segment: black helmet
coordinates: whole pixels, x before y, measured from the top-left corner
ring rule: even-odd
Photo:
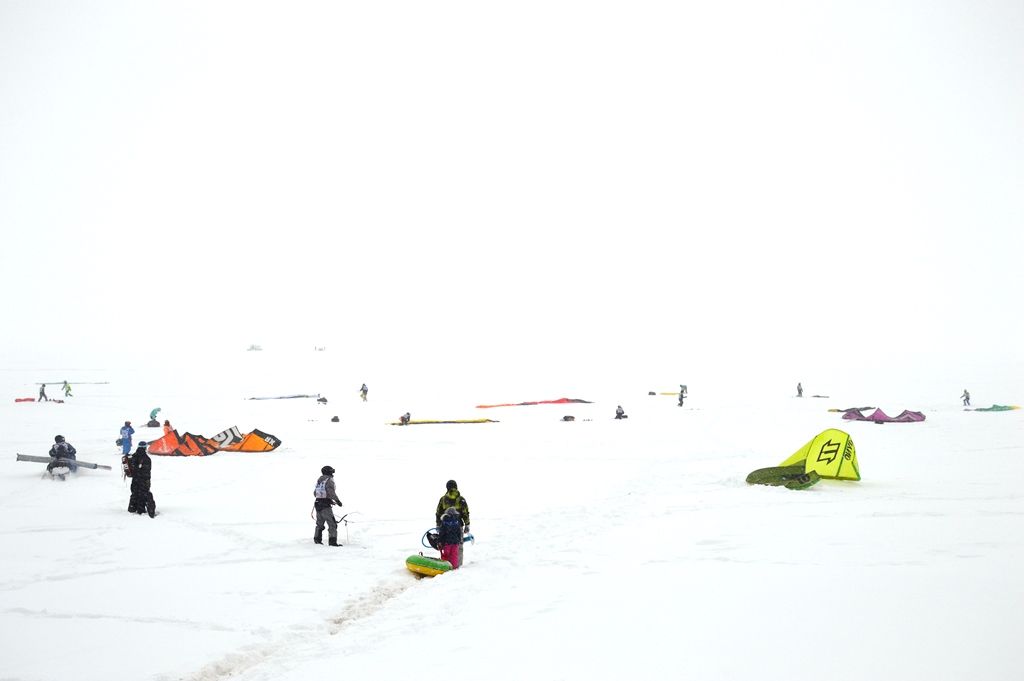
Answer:
[[[455,480],[449,480],[446,484],[446,489],[449,491],[457,489],[457,484]]]
[[[148,443],[144,441],[140,441],[138,444],[138,448],[144,450],[148,445]]]
[[[333,467],[329,466],[325,466],[323,467],[322,467],[321,471],[323,475],[332,475],[335,473],[335,469]]]
[[[61,443],[65,441],[65,440],[64,436],[60,435],[56,435],[54,439],[55,439],[55,443]]]

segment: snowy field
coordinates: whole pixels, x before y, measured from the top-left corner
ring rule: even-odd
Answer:
[[[240,352],[189,374],[180,368],[8,369],[1,374],[5,453],[0,459],[0,534],[4,548],[0,590],[0,680],[298,680],[311,678],[400,679],[452,670],[465,679],[1017,679],[1020,675],[1024,544],[1022,412],[964,412],[956,400],[960,385],[930,402],[889,399],[900,391],[795,399],[788,384],[747,397],[706,394],[692,382],[686,407],[648,391],[671,391],[679,380],[633,386],[505,388],[485,380],[469,394],[379,382],[330,365],[330,352],[300,356]],[[126,513],[129,492],[114,443],[120,423],[130,418],[144,440],[157,435],[142,426],[155,406],[179,429],[210,436],[230,426],[269,431],[284,441],[274,453],[152,459],[156,519]],[[863,476],[862,482],[824,481],[805,492],[745,485],[749,470],[776,464],[829,426],[852,433]],[[456,478],[471,507],[475,544],[467,545],[465,569],[433,579],[418,579],[404,568],[404,558],[417,552],[447,478]],[[340,550],[312,544],[312,487],[323,465],[332,464],[351,523],[340,529]],[[64,483],[42,478],[42,465],[15,461],[15,452],[43,455],[58,432],[77,447],[80,459],[114,466],[114,471],[83,470]],[[925,411],[924,424],[846,423],[827,409],[863,406]],[[66,404],[15,404],[12,398],[36,395],[35,381],[79,380]],[[493,418],[499,424],[386,426],[408,409],[416,419]],[[475,404],[560,398],[594,399],[594,404],[475,409]],[[310,400],[248,401],[245,397],[323,392],[327,406]],[[613,421],[615,404],[622,404],[630,419]],[[356,395],[363,380],[370,385],[369,403]],[[1014,400],[1004,393],[976,406]]]

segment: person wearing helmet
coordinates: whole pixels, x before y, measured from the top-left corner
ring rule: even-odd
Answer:
[[[470,513],[467,500],[461,495],[455,480],[449,480],[446,484],[446,492],[439,500],[435,514],[436,527],[441,528],[443,514],[451,508],[458,512],[463,534],[468,534],[470,530]],[[458,551],[458,564],[462,565],[462,544],[460,540]]]
[[[151,479],[152,461],[147,452],[147,443],[143,441],[138,444],[136,451],[131,456],[127,468],[131,473],[132,480],[131,485],[131,494],[127,512],[140,514],[147,513],[151,518],[155,517],[155,502],[151,489]]]
[[[323,531],[326,524],[328,529],[329,541],[328,546],[341,546],[337,540],[338,524],[334,516],[333,508],[334,504],[340,507],[343,505],[336,492],[336,487],[333,477],[335,470],[332,466],[324,466],[321,470],[322,475],[318,479],[314,489],[314,510],[316,518],[316,524],[313,542],[322,545]]]
[[[77,472],[77,466],[74,462],[76,459],[76,449],[69,443],[65,439],[61,434],[54,437],[55,443],[49,450],[49,456],[55,459],[47,465],[47,471],[52,473],[54,467],[67,467],[72,472]],[[61,459],[64,461],[57,461]]]
[[[127,456],[131,453],[132,440],[132,436],[135,432],[131,425],[131,421],[125,421],[123,426],[120,430],[120,435],[119,442],[122,448],[122,452],[123,456]]]

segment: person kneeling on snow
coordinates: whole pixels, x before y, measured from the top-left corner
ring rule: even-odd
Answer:
[[[336,488],[333,476],[335,469],[330,466],[324,466],[321,470],[322,474],[315,485],[314,492],[314,507],[316,519],[316,524],[313,543],[322,544],[323,531],[326,524],[328,529],[329,541],[328,546],[341,546],[338,542],[338,523],[334,516],[333,505],[341,506],[343,505],[336,493]]]
[[[76,450],[70,443],[66,442],[62,434],[55,436],[55,443],[49,451],[49,456],[55,459],[63,459],[66,461],[51,461],[47,466],[47,471],[52,473],[55,467],[67,467],[70,472],[77,472],[77,466],[74,462],[76,459]]]
[[[464,539],[464,524],[460,512],[454,507],[450,507],[442,514],[438,528],[438,541],[441,553],[441,559],[450,562],[453,569],[458,569],[462,563],[462,550]]]

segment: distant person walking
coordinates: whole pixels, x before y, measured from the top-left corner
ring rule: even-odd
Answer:
[[[39,392],[38,401],[50,401],[46,394],[45,389],[45,382],[40,384]]]
[[[362,401],[367,402],[368,389],[367,384],[363,383],[360,390],[360,394]]]
[[[687,395],[687,386],[683,384],[680,384],[680,389],[678,397],[678,406],[681,407],[684,405],[684,401]]]
[[[71,391],[71,387],[69,383],[65,380],[62,387],[65,397],[72,397]]]
[[[970,406],[970,394],[965,388],[961,397],[964,406],[966,407]]]
[[[119,438],[122,449],[123,456],[127,456],[131,452],[132,440],[132,436],[135,432],[131,425],[131,421],[125,421],[124,425],[120,430],[120,438]]]
[[[802,384],[798,381],[797,388],[797,397],[802,397],[803,395],[803,391]]]
[[[321,470],[322,475],[318,479],[314,489],[314,508],[316,523],[313,541],[317,544],[323,544],[323,531],[326,524],[329,538],[328,546],[341,546],[338,542],[338,523],[334,516],[333,505],[341,507],[342,503],[336,493],[336,487],[333,477],[335,470],[332,466],[324,466]]]

